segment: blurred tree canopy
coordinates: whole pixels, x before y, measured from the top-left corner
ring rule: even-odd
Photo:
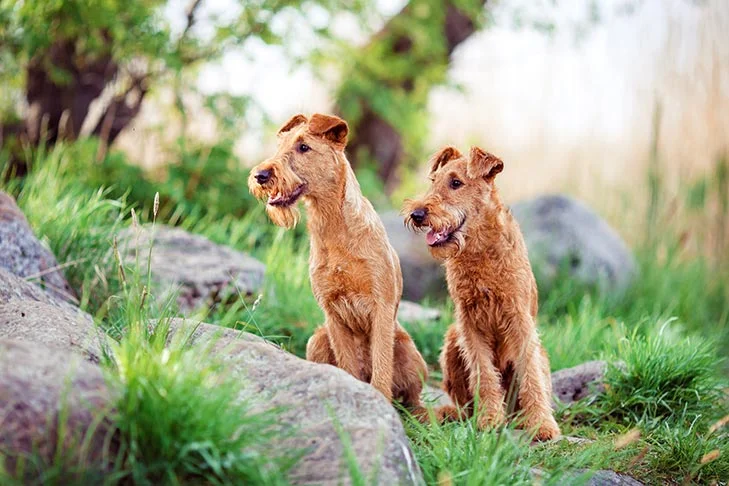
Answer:
[[[361,0],[236,0],[233,11],[212,18],[213,30],[205,35],[196,35],[192,32],[205,0],[190,0],[185,10],[185,26],[176,34],[162,14],[166,1],[160,0],[0,0],[0,144],[19,156],[21,143],[36,146],[41,143],[54,144],[59,138],[74,140],[85,131],[110,144],[139,112],[144,99],[152,85],[172,81],[184,71],[218,58],[231,47],[240,46],[253,38],[268,44],[286,42],[287,29],[274,30],[272,19],[288,11],[304,11],[313,4],[330,12],[345,10],[357,12],[362,10]],[[88,120],[93,101],[99,100],[102,108]],[[23,117],[18,116],[17,109],[24,100],[27,107]],[[311,31],[323,36],[329,33],[312,25]],[[296,15],[297,23],[306,23],[308,15]]]
[[[138,114],[150,88],[165,85],[180,86],[183,75],[219,58],[231,48],[242,47],[249,41],[288,45],[292,33],[304,25],[316,38],[334,40],[328,26],[310,24],[312,7],[326,13],[329,19],[344,11],[360,18],[372,13],[372,2],[361,0],[231,0],[232,10],[206,18],[213,28],[196,33],[196,23],[207,1],[191,0],[184,6],[162,0],[0,0],[0,148],[10,153],[16,175],[26,171],[25,149],[89,135],[99,137],[105,147],[113,142]],[[356,164],[374,163],[381,178],[389,184],[396,178],[398,165],[421,158],[427,122],[426,106],[431,87],[444,82],[451,52],[482,23],[484,0],[412,0],[362,47],[334,41],[335,50],[319,49],[342,77],[336,96],[337,109],[352,125],[351,153]],[[244,116],[250,100],[229,95],[211,95],[204,104],[224,123]],[[182,28],[172,28],[163,8],[185,9]],[[273,20],[283,17],[290,22],[283,27]]]
[[[400,12],[388,21],[364,48],[352,52],[344,58],[342,82],[337,93],[338,108],[349,123],[354,134],[350,147],[353,164],[373,163],[386,186],[390,188],[397,182],[398,169],[402,164],[412,165],[422,157],[427,133],[427,107],[428,95],[434,86],[445,82],[452,52],[484,23],[484,0],[411,0]]]

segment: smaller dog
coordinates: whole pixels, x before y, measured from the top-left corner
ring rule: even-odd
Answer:
[[[371,204],[364,196],[344,152],[347,141],[348,129],[346,122],[338,117],[315,114],[309,119],[302,115],[293,116],[279,131],[279,145],[276,155],[252,169],[248,184],[252,195],[267,200],[266,212],[275,224],[290,228],[298,222],[299,215],[296,203],[302,199],[308,211],[307,225],[310,235],[310,277],[314,294],[325,315],[325,325],[316,330],[307,345],[307,360],[337,366],[363,381],[369,382],[389,400],[396,398],[418,415],[423,413],[420,397],[423,381],[428,378],[426,364],[408,334],[397,322],[396,317],[402,291],[402,278],[398,257],[388,240],[382,223]]]
[[[457,418],[462,411],[469,415],[473,413],[474,396],[479,398],[479,428],[503,424],[507,415],[507,392],[513,401],[510,412],[520,412],[522,427],[533,432],[537,440],[550,440],[561,434],[551,410],[551,379],[549,363],[536,331],[537,287],[527,255],[527,250],[517,222],[500,200],[494,181],[505,165],[500,159],[474,146],[466,158],[454,147],[445,147],[432,158],[430,174],[431,188],[422,199],[405,201],[406,223],[411,229],[427,231],[426,241],[433,257],[444,261],[449,292],[455,304],[456,323],[447,330],[440,360],[443,376],[443,386],[458,407],[443,407],[438,411],[441,418]]]

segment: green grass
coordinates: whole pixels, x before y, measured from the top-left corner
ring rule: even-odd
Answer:
[[[463,423],[434,424],[422,425],[413,420],[408,422],[408,431],[416,458],[420,466],[427,484],[481,485],[485,484],[516,485],[532,485],[529,460],[525,460],[529,442],[510,431],[482,433],[477,430],[475,419],[471,419]]]
[[[682,422],[694,423],[698,420],[716,420],[727,412],[724,388],[728,383],[718,374],[719,364],[716,351],[708,342],[659,334],[648,337],[632,337],[622,342],[606,375],[607,390],[600,399],[600,405],[606,416],[628,424],[637,424],[667,422],[680,426]],[[617,359],[623,360],[621,364],[614,364]]]
[[[184,484],[200,482],[207,484],[286,484],[285,473],[293,463],[296,451],[278,452],[272,442],[280,432],[276,427],[276,414],[253,412],[248,404],[240,399],[240,378],[227,371],[225,366],[203,348],[186,346],[184,333],[175,336],[171,345],[166,345],[167,335],[165,322],[161,320],[155,332],[148,333],[146,324],[135,328],[115,347],[114,356],[117,372],[112,374],[112,380],[122,393],[117,402],[115,424],[121,436],[125,460],[123,467],[134,484]]]
[[[729,274],[726,261],[708,256],[684,257],[678,231],[645,231],[662,237],[635,250],[639,273],[633,284],[621,295],[601,295],[562,279],[548,292],[541,292],[539,329],[554,371],[597,358],[624,365],[609,367],[606,394],[559,410],[557,416],[564,433],[594,440],[586,444],[557,443],[531,447],[522,435],[511,430],[478,432],[472,422],[425,426],[406,420],[406,428],[427,484],[532,484],[531,468],[543,470],[542,484],[581,484],[596,469],[611,469],[631,474],[652,485],[670,481],[697,483],[726,480],[729,473],[728,426],[711,431],[711,426],[727,414],[726,350],[729,343]],[[110,381],[120,394],[115,419],[123,446],[123,459],[108,480],[140,483],[218,483],[281,484],[297,455],[296,450],[279,457],[268,454],[278,435],[274,414],[259,415],[235,399],[241,384],[202,349],[190,349],[184,341],[165,345],[162,333],[148,333],[142,321],[176,314],[175,303],[154,300],[144,260],[121,275],[113,250],[114,233],[130,225],[130,207],[135,207],[142,219],[151,220],[154,186],[137,188],[117,186],[99,170],[79,178],[81,147],[58,147],[50,153],[38,155],[35,167],[25,180],[10,187],[34,229],[58,257],[73,287],[82,290],[81,304],[118,342],[108,362]],[[225,213],[233,182],[229,177],[216,187],[214,170],[196,166],[191,158],[184,170],[202,175],[204,182],[191,192],[160,183],[162,223],[174,224],[257,257],[267,265],[266,286],[255,303],[238,298],[203,315],[206,321],[263,335],[302,357],[307,339],[324,318],[311,292],[308,273],[308,244],[302,228],[288,232],[270,225],[260,205],[244,211],[246,201],[239,203],[235,215]],[[445,329],[453,321],[451,304],[428,302],[444,311],[441,322],[405,324],[437,380],[440,376],[437,363]],[[43,464],[44,483],[69,483],[74,469],[60,458],[57,464]],[[356,458],[349,454],[343,474],[359,485],[371,482],[359,472]],[[616,440],[635,428],[641,436],[623,447],[616,447]],[[95,474],[76,466],[74,474]]]

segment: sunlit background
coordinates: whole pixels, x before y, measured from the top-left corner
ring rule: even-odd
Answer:
[[[641,184],[655,142],[670,185],[712,168],[716,157],[727,150],[729,131],[729,5],[726,1],[654,0],[612,0],[599,3],[599,13],[592,12],[590,2],[489,2],[490,24],[457,47],[448,74],[449,85],[434,89],[429,101],[428,147],[431,151],[443,144],[480,144],[505,158],[508,168],[501,178],[506,199],[515,200],[545,192],[567,190],[596,204],[610,204],[610,192]],[[338,81],[336,73],[318,71],[310,65],[295,65],[283,47],[251,42],[199,71],[197,85],[204,91],[251,95],[276,124],[299,112],[334,111],[332,95]],[[163,89],[144,108],[135,130],[126,133],[120,145],[145,166],[163,160],[158,135],[142,128],[165,120],[158,108],[171,101]],[[353,17],[338,15],[332,28],[336,35],[359,44],[403,6],[401,1],[378,1],[375,10],[377,15],[367,27]],[[274,129],[258,126],[240,134],[237,150],[244,164],[253,164],[271,151]],[[214,0],[205,3],[197,29],[201,36],[206,34],[207,16],[224,15],[237,7],[232,1]],[[203,116],[189,126],[189,137],[215,138],[214,121]],[[185,22],[182,2],[172,0],[165,13],[178,29]],[[310,51],[315,41],[303,28],[293,45],[303,53]],[[328,14],[313,7],[307,14],[327,23]],[[533,27],[536,21],[550,25],[548,30]]]

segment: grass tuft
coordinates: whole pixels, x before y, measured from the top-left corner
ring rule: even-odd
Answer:
[[[414,420],[407,422],[412,447],[427,484],[478,485],[487,484],[532,485],[533,481],[528,462],[524,460],[528,446],[528,440],[510,430],[483,432],[478,431],[476,420],[473,418],[461,423],[431,424],[423,425]]]
[[[640,424],[652,424],[659,420],[668,420],[675,424],[678,419],[690,422],[700,419],[721,417],[726,406],[723,388],[725,384],[717,372],[719,361],[714,347],[708,342],[689,338],[677,340],[663,333],[649,337],[637,337],[622,342],[617,359],[623,360],[621,364],[611,364],[606,375],[606,391],[598,400],[606,416],[625,423]]]
[[[121,392],[117,402],[116,425],[119,430],[126,459],[125,465],[129,478],[136,484],[179,484],[202,481],[208,484],[286,484],[285,473],[293,463],[293,458],[277,453],[271,442],[277,435],[275,414],[255,414],[248,404],[239,398],[240,388],[239,378],[228,373],[223,365],[204,348],[186,346],[185,337],[181,332],[167,345],[167,327],[162,320],[154,333],[148,333],[146,325],[135,325],[113,351],[118,373],[112,375],[112,381]]]

